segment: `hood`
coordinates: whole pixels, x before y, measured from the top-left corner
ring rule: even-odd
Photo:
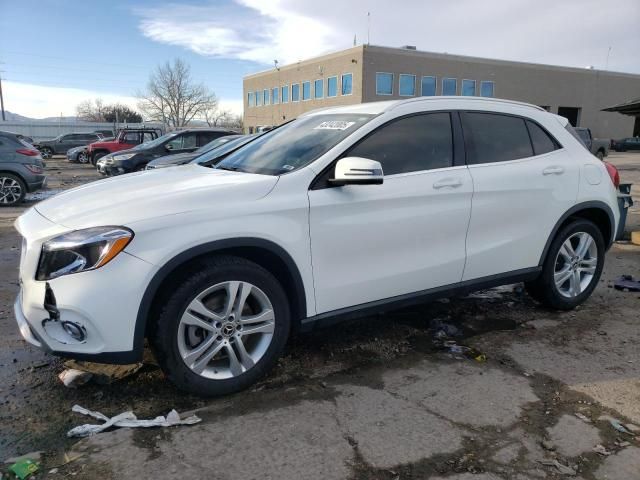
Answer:
[[[88,145],[93,149],[100,147],[109,147],[120,144],[116,139],[109,140],[105,140],[93,142],[92,143]]]
[[[278,181],[278,177],[212,169],[196,165],[188,165],[180,168],[166,168],[128,174],[90,183],[64,192],[37,204],[34,208],[48,220],[72,229],[77,229],[103,225],[127,225],[140,220],[163,216],[172,215],[203,209],[209,209],[221,204],[227,205],[236,200],[249,201],[261,198],[268,194]]]
[[[185,153],[170,155],[163,156],[153,160],[150,164],[157,167],[158,166],[181,165],[189,162],[196,157],[200,155],[194,152],[189,153]]]

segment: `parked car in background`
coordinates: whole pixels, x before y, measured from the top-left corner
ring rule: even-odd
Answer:
[[[123,150],[127,150],[144,143],[154,140],[162,135],[162,130],[155,128],[135,128],[131,129],[127,128],[119,131],[115,138],[109,139],[103,139],[88,145],[87,154],[93,166],[99,159],[106,155]]]
[[[611,142],[611,139],[602,139],[594,138],[590,129],[581,127],[574,127],[574,129],[581,139],[589,151],[597,157],[602,160],[608,155]]]
[[[227,135],[212,141],[192,152],[162,156],[150,162],[145,166],[147,170],[185,164],[189,163],[194,159],[206,153],[217,149],[229,143],[233,140],[244,137],[241,135]]]
[[[70,149],[75,147],[82,146],[101,140],[103,136],[97,133],[70,133],[68,134],[61,135],[53,139],[36,142],[34,145],[41,153],[43,158],[49,158],[54,155],[59,154],[65,154]]]
[[[16,134],[17,138],[21,139],[19,140],[23,140],[27,143],[33,146],[34,145],[34,141],[32,137],[27,136],[20,134]]]
[[[114,137],[114,131],[109,129],[104,129],[102,130],[95,130],[94,133],[96,133],[106,138],[113,137]]]
[[[255,140],[263,134],[252,134],[250,135],[245,135],[230,142],[213,151],[208,152],[192,160],[191,163],[207,167],[213,167],[229,155],[249,143]]]
[[[88,146],[84,146],[76,147],[69,150],[66,154],[67,161],[75,163],[89,163],[89,158],[87,152]]]
[[[179,154],[192,152],[217,138],[236,134],[233,131],[221,128],[201,128],[197,129],[188,129],[172,132],[156,139],[133,148],[104,156],[96,164],[98,171],[104,175],[116,175],[143,170],[149,162],[159,157],[174,154]]]
[[[36,191],[44,186],[46,179],[41,153],[18,135],[8,132],[0,131],[0,206],[8,206],[17,204],[23,201],[26,193]]]
[[[616,151],[620,152],[629,151],[640,150],[640,137],[630,137],[617,140],[612,140],[612,148]]]
[[[165,375],[182,389],[201,395],[223,395],[249,387],[274,367],[292,332],[337,320],[522,281],[530,295],[547,307],[569,311],[587,300],[599,282],[607,249],[611,246],[619,219],[615,168],[595,158],[571,132],[567,119],[520,102],[462,96],[418,98],[343,106],[309,112],[265,134],[227,156],[213,168],[190,165],[125,176],[117,182],[95,182],[39,203],[15,221],[23,241],[19,294],[14,306],[20,332],[29,343],[62,356],[106,363],[133,363],[141,360],[146,336]],[[165,146],[165,137],[151,143]]]

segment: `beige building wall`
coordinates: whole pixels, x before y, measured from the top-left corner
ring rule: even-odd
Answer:
[[[580,108],[579,125],[591,128],[594,136],[604,138],[618,138],[632,135],[635,118],[617,113],[602,111],[602,109],[640,96],[640,75],[534,64],[441,54],[406,49],[372,46],[358,46],[346,50],[245,77],[243,83],[245,133],[250,127],[280,125],[307,111],[325,107],[402,98],[398,93],[399,73],[416,75],[416,95],[420,95],[421,76],[433,76],[437,78],[437,95],[442,94],[442,77],[457,78],[457,91],[459,96],[463,79],[476,80],[476,95],[479,95],[480,81],[494,81],[494,97],[523,101],[546,107],[553,113],[558,113],[558,107]],[[284,86],[309,80],[313,98],[313,81],[323,78],[325,98],[321,99],[288,103],[256,107],[247,105],[247,93]],[[326,78],[336,75],[340,78],[343,73],[353,73],[353,94],[326,98]],[[394,73],[393,95],[376,95],[376,72]]]
[[[362,103],[362,78],[363,46],[359,46],[350,49],[285,66],[245,77],[243,81],[244,113],[244,128],[247,133],[250,127],[279,125],[292,119],[305,112],[319,108],[341,105]],[[289,90],[289,102],[258,106],[248,106],[248,93],[269,89],[271,98],[271,88],[287,86]],[[352,94],[345,96],[341,95],[341,75],[352,73]],[[326,97],[327,91],[327,77],[338,76],[338,93],[336,97]],[[314,89],[314,82],[318,79],[323,79],[324,93],[323,99],[317,100],[313,99]],[[311,100],[302,101],[302,85],[303,81],[311,81]],[[291,102],[291,84],[300,84],[300,102]]]
[[[399,73],[416,75],[416,93],[420,95],[420,80],[422,76],[437,76],[437,94],[442,95],[442,77],[456,78],[458,95],[460,94],[462,79],[476,80],[476,95],[479,95],[480,81],[486,80],[495,82],[494,97],[517,100],[548,107],[552,113],[558,113],[558,107],[575,107],[582,108],[578,125],[591,128],[594,136],[606,138],[632,136],[634,118],[617,113],[600,111],[602,109],[640,96],[640,75],[561,67],[458,56],[385,47],[365,46],[364,59],[364,102],[406,98],[398,95]],[[394,95],[376,95],[376,72],[394,72]]]

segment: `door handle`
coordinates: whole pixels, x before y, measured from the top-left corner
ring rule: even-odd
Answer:
[[[560,175],[564,173],[564,168],[559,166],[551,166],[546,168],[542,171],[543,175],[548,175],[553,174]]]
[[[445,178],[438,181],[437,181],[433,184],[433,188],[436,189],[447,188],[445,187],[456,188],[462,186],[462,181],[458,178]]]

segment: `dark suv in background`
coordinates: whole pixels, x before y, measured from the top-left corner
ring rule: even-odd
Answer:
[[[55,154],[66,154],[67,151],[73,148],[89,144],[98,141],[104,137],[99,133],[70,133],[61,135],[53,139],[34,143],[34,145],[41,153],[43,158],[49,158]]]
[[[0,206],[9,206],[22,202],[26,193],[40,189],[45,182],[44,166],[40,152],[16,134],[0,131]]]
[[[192,152],[219,137],[237,134],[233,131],[221,128],[200,128],[176,131],[166,134],[154,140],[139,145],[133,148],[104,156],[96,164],[98,171],[105,175],[117,175],[145,169],[147,163],[159,157],[169,155]]]

